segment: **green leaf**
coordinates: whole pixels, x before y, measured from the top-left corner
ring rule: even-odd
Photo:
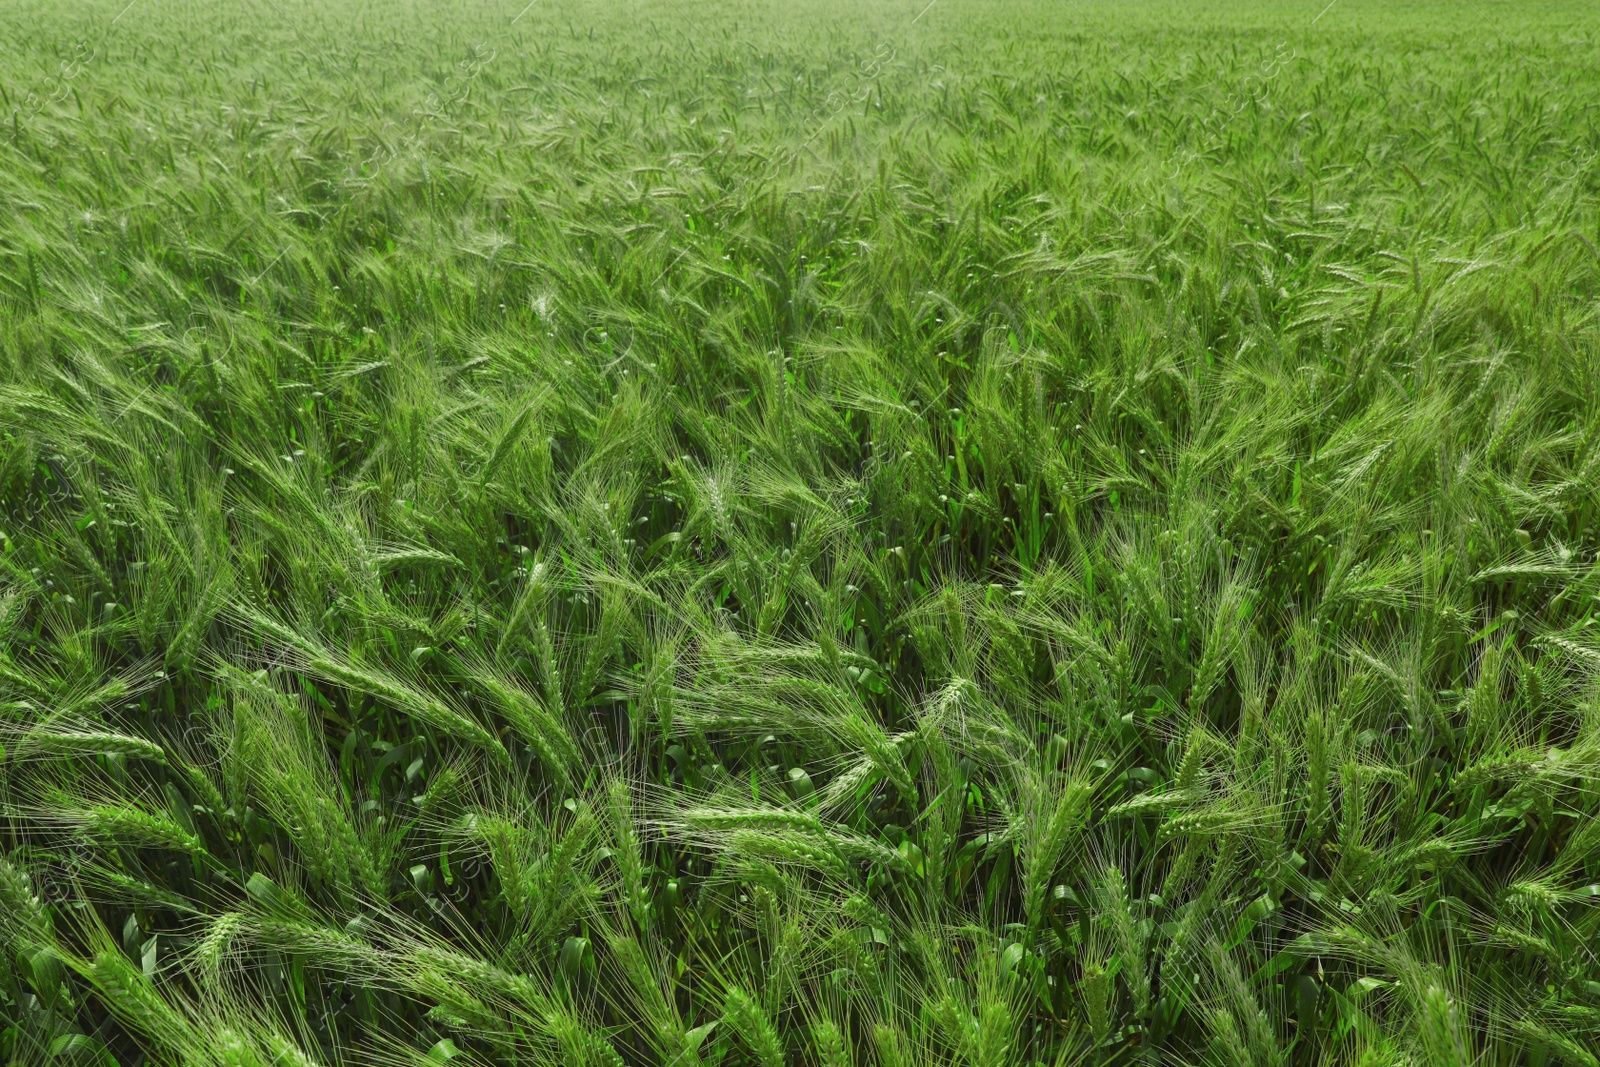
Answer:
[[[71,1034],[56,1038],[50,1045],[50,1055],[52,1059],[84,1067],[117,1067],[116,1061],[107,1048],[98,1039],[82,1034]]]

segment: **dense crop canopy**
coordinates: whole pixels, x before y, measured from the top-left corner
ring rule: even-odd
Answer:
[[[434,1063],[745,1067],[1134,1064],[1600,1067],[1600,49],[1593,5],[1094,2],[711,3],[23,0],[0,12],[0,1055],[17,1064],[305,1065]]]

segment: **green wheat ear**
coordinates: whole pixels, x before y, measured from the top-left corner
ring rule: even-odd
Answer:
[[[25,944],[27,939],[48,937],[51,924],[49,914],[36,890],[34,881],[23,867],[15,863],[8,857],[0,856],[0,901],[4,906],[4,915],[0,922],[9,943],[13,938],[19,944]]]
[[[786,1061],[786,1055],[782,1041],[773,1025],[757,1003],[745,991],[732,986],[724,997],[724,1022],[741,1040],[760,1067],[781,1067]]]
[[[170,1053],[186,1051],[194,1042],[193,1023],[160,993],[150,979],[127,959],[120,950],[108,944],[88,960],[79,961],[76,965],[97,996],[101,998],[118,1021],[156,1046]]]
[[[1080,991],[1091,1035],[1098,1046],[1110,1035],[1112,978],[1105,966],[1100,963],[1085,964],[1080,982]]]

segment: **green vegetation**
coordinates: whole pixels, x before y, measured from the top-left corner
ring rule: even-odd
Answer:
[[[25,0],[0,9],[0,1054],[14,1064],[882,1067],[1125,1064],[1597,1067],[1600,1026],[1600,14],[1591,4],[1146,2],[722,3]]]

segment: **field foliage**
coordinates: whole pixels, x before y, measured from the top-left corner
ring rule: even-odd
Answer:
[[[1600,1028],[1600,16],[1590,4],[1142,2],[703,3],[20,0],[0,10],[0,1055],[29,1064],[883,1067],[1126,1064],[1598,1067]]]

